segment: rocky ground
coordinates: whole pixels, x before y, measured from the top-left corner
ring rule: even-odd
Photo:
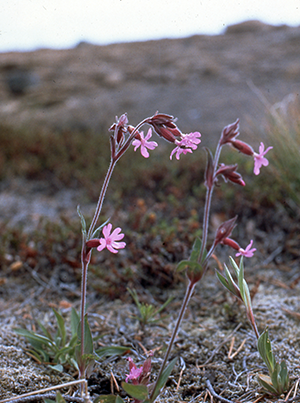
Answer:
[[[300,95],[300,28],[274,27],[256,22],[249,22],[230,27],[220,36],[198,36],[182,39],[98,46],[82,43],[75,48],[61,51],[45,49],[27,53],[8,53],[0,55],[0,118],[5,125],[16,128],[37,128],[49,133],[54,129],[98,130],[109,127],[114,117],[126,111],[134,123],[157,110],[177,115],[182,130],[200,130],[209,137],[219,133],[223,126],[239,117],[246,132],[256,131],[268,105],[261,104],[263,94],[271,104],[280,101],[291,92]],[[224,220],[224,211],[231,217],[237,213],[241,217],[236,235],[242,240],[255,239],[257,250],[255,257],[246,263],[246,277],[250,287],[259,330],[269,327],[276,358],[286,360],[291,376],[291,394],[279,397],[266,395],[257,383],[256,373],[268,373],[257,353],[255,338],[246,319],[243,307],[222,289],[215,276],[214,268],[228,259],[228,248],[220,248],[208,274],[197,288],[171,355],[179,360],[158,403],[201,402],[267,403],[299,401],[299,331],[300,246],[299,210],[297,206],[285,204],[265,205],[243,199],[238,192],[232,204],[224,206],[223,194],[218,190],[211,221],[214,228]],[[36,363],[28,353],[28,344],[12,331],[16,327],[38,329],[38,319],[52,331],[54,327],[53,307],[61,310],[63,316],[68,320],[71,308],[79,309],[80,285],[80,235],[76,207],[79,202],[86,217],[92,214],[95,203],[79,190],[53,187],[46,181],[5,178],[1,183],[0,205],[1,239],[0,314],[0,402],[33,390],[70,381],[77,377],[73,369],[67,367],[63,373],[57,373],[44,364]],[[133,194],[122,200],[122,210],[119,205],[106,207],[108,212],[113,211],[120,226],[126,230],[128,247],[116,256],[107,253],[94,255],[89,278],[88,309],[93,334],[101,336],[97,345],[121,344],[133,350],[133,357],[138,364],[142,363],[145,351],[154,350],[152,379],[156,375],[184,293],[185,277],[175,273],[176,262],[187,257],[195,234],[199,229],[202,211],[198,211],[199,201],[195,195],[181,205],[182,195],[179,188],[169,189],[168,199],[162,203],[148,187],[142,198]],[[126,358],[113,358],[97,362],[89,381],[89,390],[93,397],[102,394],[115,393],[128,372]],[[158,325],[141,327],[136,319],[137,309],[127,291],[127,287],[135,288],[143,301],[158,306],[170,296],[174,297]],[[64,390],[71,395],[75,390]]]

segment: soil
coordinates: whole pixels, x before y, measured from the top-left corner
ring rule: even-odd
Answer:
[[[225,35],[214,37],[195,36],[191,38],[99,47],[89,44],[80,44],[77,48],[63,51],[43,50],[27,53],[1,54],[1,69],[7,73],[0,89],[0,115],[8,125],[56,128],[93,126],[97,129],[107,124],[106,117],[127,111],[134,120],[154,112],[153,108],[179,116],[183,129],[192,130],[202,121],[204,131],[210,133],[219,132],[225,124],[239,116],[243,119],[263,116],[257,98],[245,83],[250,79],[275,103],[291,92],[299,93],[299,48],[300,28],[274,27],[252,22],[228,28]],[[178,357],[177,364],[157,402],[240,402],[244,403],[298,401],[300,395],[298,390],[300,349],[299,325],[300,287],[300,212],[298,207],[280,204],[273,206],[255,204],[238,197],[229,205],[225,205],[218,191],[211,218],[213,234],[216,227],[225,219],[223,211],[230,217],[238,213],[240,218],[236,236],[241,240],[255,239],[256,255],[246,262],[246,277],[253,299],[253,308],[260,333],[268,326],[275,357],[287,362],[291,380],[289,396],[274,397],[266,394],[258,384],[256,375],[268,372],[257,352],[255,336],[247,320],[243,306],[223,289],[217,280],[214,271],[223,262],[228,262],[229,249],[220,247],[207,274],[196,288],[170,357]],[[10,246],[1,256],[0,299],[0,366],[1,370],[0,399],[9,399],[28,392],[74,380],[77,375],[73,369],[66,367],[62,373],[55,372],[46,364],[36,362],[28,353],[29,344],[12,330],[16,327],[38,330],[38,320],[54,332],[54,315],[51,308],[59,309],[68,322],[72,307],[78,310],[80,297],[80,234],[76,206],[81,203],[85,217],[91,217],[95,204],[79,189],[54,189],[47,182],[16,179],[2,181],[0,199],[1,244]],[[151,381],[155,379],[185,292],[185,276],[174,271],[177,263],[188,256],[203,213],[194,198],[185,205],[168,206],[147,191],[142,199],[134,196],[122,201],[123,207],[106,206],[126,233],[127,247],[115,256],[106,251],[100,254],[94,253],[89,275],[87,308],[93,336],[101,336],[96,345],[120,345],[128,347],[135,362],[141,366],[147,351],[154,350]],[[100,394],[120,393],[127,400],[120,386],[128,373],[127,355],[98,360],[88,380],[92,399]],[[172,295],[173,300],[159,317],[160,321],[156,324],[142,326],[134,316],[139,313],[126,288],[136,288],[141,301],[158,307]],[[28,81],[23,90],[7,90],[8,79],[21,70]],[[74,389],[62,391],[70,395],[79,392]]]

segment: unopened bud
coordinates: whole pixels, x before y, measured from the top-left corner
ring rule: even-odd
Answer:
[[[238,251],[240,250],[240,246],[237,242],[230,238],[225,238],[224,240],[223,238],[222,244],[225,245],[229,246],[234,249]]]
[[[214,243],[215,246],[220,243],[223,243],[223,240],[229,237],[235,226],[235,221],[236,223],[237,216],[221,224],[217,230],[215,238]]]
[[[238,164],[233,165],[229,165],[221,164],[216,173],[215,176],[216,178],[218,175],[222,175],[226,183],[228,180],[234,183],[236,183],[242,186],[245,186],[245,182],[243,180],[241,175],[237,172],[236,173],[237,165]]]
[[[235,148],[240,152],[246,155],[252,156],[254,153],[254,151],[252,147],[248,144],[239,140],[233,140],[229,143],[231,143],[234,148]]]
[[[221,136],[220,144],[223,145],[227,143],[236,138],[239,134],[239,120],[238,118],[235,122],[223,128],[223,130]]]
[[[100,244],[100,243],[99,239],[91,239],[87,241],[86,244],[87,249],[91,249],[99,246]]]
[[[152,126],[155,131],[158,135],[162,137],[166,140],[174,144],[176,140],[180,140],[184,137],[183,136],[181,132],[178,128],[174,122],[177,120],[171,115],[156,113],[155,115],[148,119],[147,118],[147,123]]]
[[[117,123],[114,123],[109,129],[109,131],[113,131],[114,132],[114,136],[116,143],[120,146],[122,145],[125,139],[124,132],[126,134],[128,121],[127,114],[125,113],[119,118],[116,116]]]

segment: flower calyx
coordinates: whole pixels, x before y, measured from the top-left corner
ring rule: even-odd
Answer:
[[[217,230],[214,242],[214,247],[221,243],[227,238],[229,238],[236,224],[237,216],[235,216],[235,217],[222,223]]]
[[[230,181],[234,183],[238,184],[245,187],[245,183],[241,175],[237,172],[236,172],[238,164],[232,165],[226,165],[222,163],[221,163],[218,169],[215,174],[215,178],[217,181],[217,176],[220,175],[222,176],[225,182]]]
[[[236,121],[230,124],[223,128],[222,135],[221,133],[220,145],[225,145],[223,144],[229,143],[235,139],[239,134],[239,119],[236,120]]]
[[[182,134],[181,132],[175,123],[174,123],[177,119],[175,118],[171,115],[159,113],[157,112],[156,114],[151,117],[147,119],[147,123],[152,126],[155,132],[161,137],[162,137],[169,142],[173,143],[177,140],[182,138]]]

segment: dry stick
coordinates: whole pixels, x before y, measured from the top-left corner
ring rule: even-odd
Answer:
[[[89,401],[89,397],[87,387],[87,382],[88,381],[80,379],[82,380],[72,381],[67,383],[54,386],[48,388],[42,389],[24,394],[23,395],[5,399],[0,401],[0,403],[9,403],[13,401],[14,403],[23,401],[22,399],[29,397],[31,397],[39,394],[48,392],[54,390],[63,388],[71,386],[78,384],[82,384],[85,388],[85,394],[86,396],[82,398],[71,398],[74,399],[79,402],[79,400],[76,399],[79,399],[81,403],[82,402]]]
[[[210,381],[207,378],[206,380],[206,384],[211,394],[216,398],[225,403],[233,403],[232,401],[225,398],[217,394],[214,390],[212,386]]]
[[[52,393],[48,393],[44,394],[40,394],[32,396],[22,397],[18,397],[17,399],[13,400],[5,400],[5,402],[22,403],[39,402],[43,399],[47,399],[54,400],[54,402],[56,398],[56,394]],[[64,400],[67,402],[82,403],[86,403],[86,398],[67,396],[63,396]]]

